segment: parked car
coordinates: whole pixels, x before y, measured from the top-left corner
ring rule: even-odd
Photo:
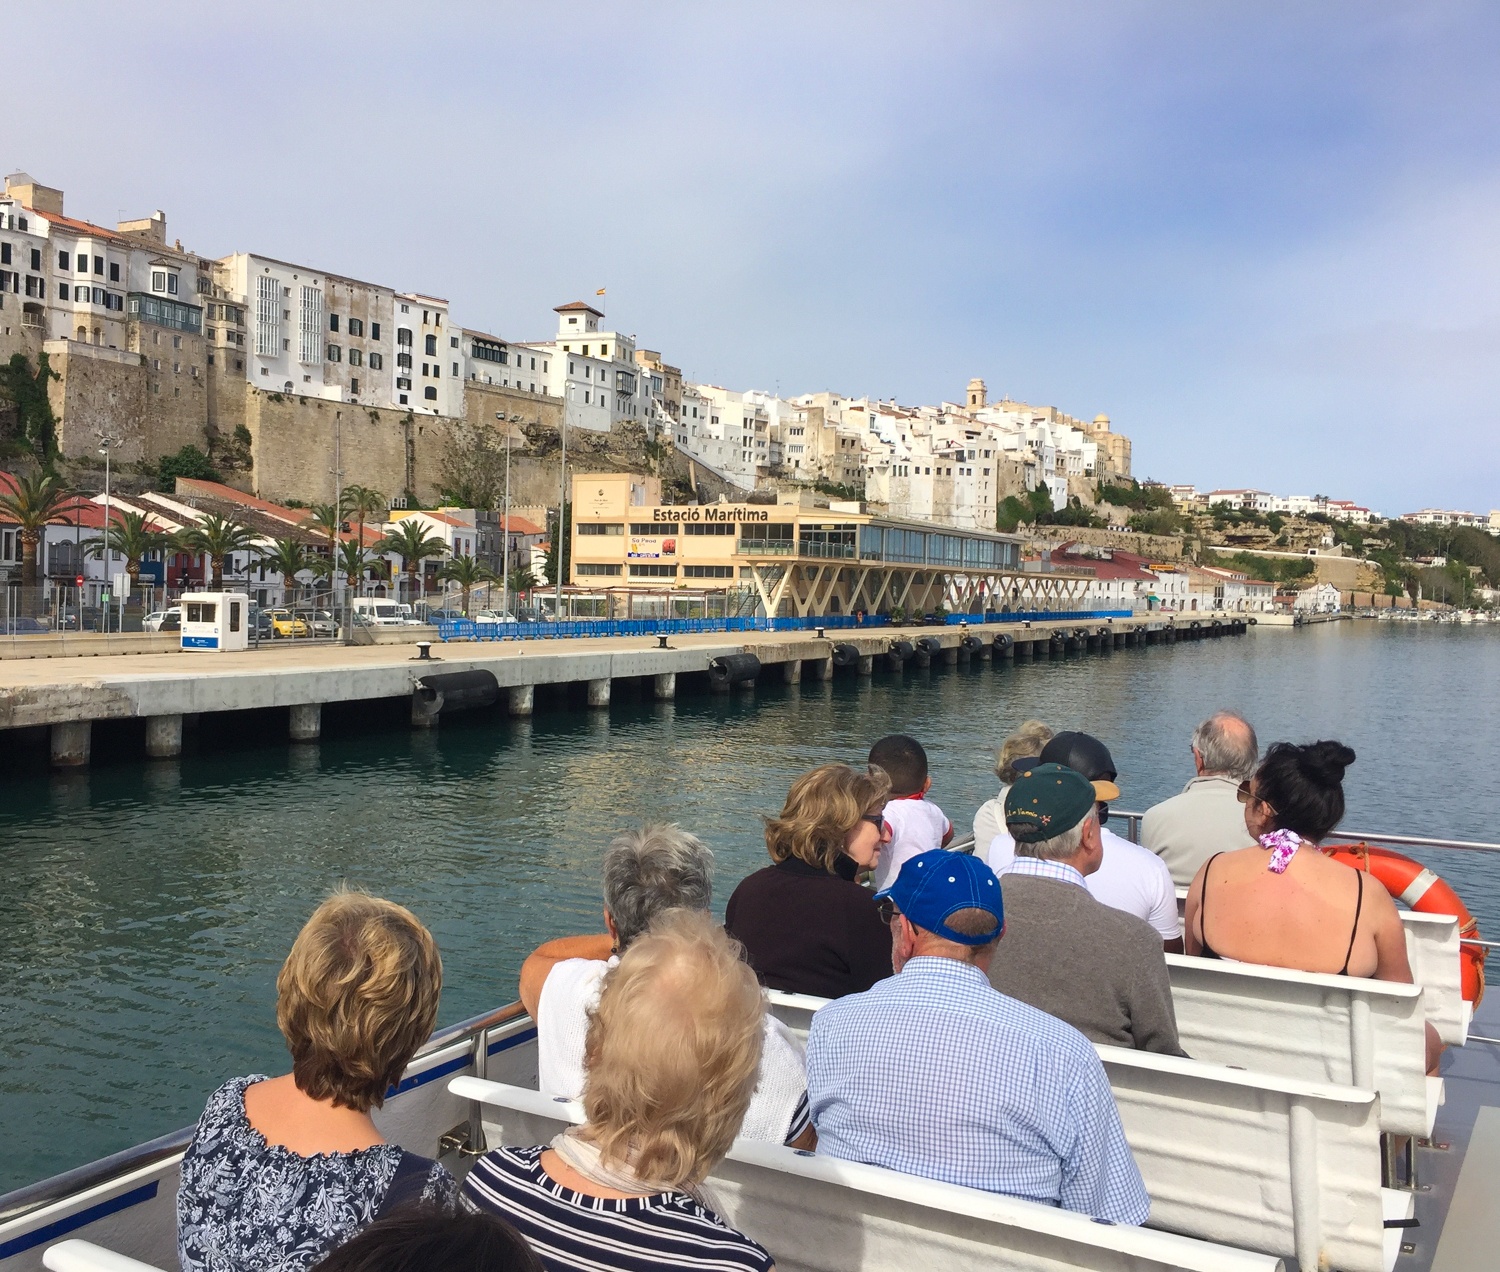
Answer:
[[[166,610],[154,611],[145,615],[142,621],[143,630],[151,632],[158,632],[164,629],[163,625],[168,616],[173,616],[177,622],[177,626],[170,630],[180,630],[181,606],[174,606]]]
[[[300,608],[295,611],[295,615],[307,624],[313,636],[320,637],[334,637],[338,635],[339,626],[331,612],[323,609]]]
[[[162,633],[181,632],[181,610],[173,608],[164,614],[159,625],[156,630]]]
[[[269,640],[275,636],[274,626],[269,614],[252,605],[249,617],[249,633],[255,640]]]
[[[517,618],[507,611],[480,610],[474,616],[474,621],[480,625],[493,624],[517,623]]]
[[[270,619],[273,637],[306,637],[310,634],[308,624],[285,607],[265,611],[266,616]]]
[[[461,610],[439,608],[427,611],[424,621],[433,625],[460,621],[465,618]]]
[[[0,622],[0,630],[7,634],[38,634],[50,632],[51,628],[45,620],[33,617],[19,616],[12,616]]]

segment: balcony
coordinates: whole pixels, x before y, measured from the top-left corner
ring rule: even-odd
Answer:
[[[742,539],[738,541],[736,552],[740,554],[786,556],[795,555],[796,545],[792,540]]]
[[[856,546],[851,543],[826,543],[802,541],[798,546],[798,556],[821,559],[856,559]]]

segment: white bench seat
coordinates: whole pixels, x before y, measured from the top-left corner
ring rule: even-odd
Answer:
[[[994,1268],[1038,1270],[1097,1269],[1101,1272],[1150,1272],[1155,1269],[1191,1269],[1203,1272],[1273,1272],[1283,1266],[1278,1258],[1150,1229],[1100,1223],[1054,1207],[916,1178],[872,1166],[803,1154],[780,1146],[739,1140],[707,1182],[724,1219],[768,1247],[784,1272],[906,1272],[916,1268],[940,1267],[953,1272],[993,1272]],[[563,1126],[583,1120],[579,1105],[554,1101],[533,1091],[460,1076],[449,1083],[452,1093],[479,1102],[489,1144],[545,1143]]]
[[[1442,1080],[1426,1077],[1424,991],[1416,985],[1316,973],[1180,955],[1166,955],[1181,1045],[1194,1058],[1299,1079],[1374,1090],[1380,1095],[1380,1128],[1393,1134],[1430,1136],[1442,1097]]]
[[[43,1253],[43,1265],[52,1272],[163,1272],[157,1265],[146,1263],[83,1240],[69,1239],[48,1247]]]
[[[1399,1248],[1400,1230],[1384,1228],[1384,1219],[1410,1217],[1410,1196],[1381,1189],[1379,1101],[1374,1091],[1230,1067],[1222,1064],[1095,1045],[1111,1084],[1127,1139],[1152,1200],[1151,1225],[1198,1238],[1299,1258],[1306,1267],[1331,1266],[1349,1272],[1389,1272]],[[805,1037],[813,1013],[827,1000],[772,991],[771,1010],[795,1032]]]

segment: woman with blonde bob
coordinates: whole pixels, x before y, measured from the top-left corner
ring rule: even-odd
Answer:
[[[890,936],[869,891],[854,882],[859,871],[874,868],[891,835],[883,815],[890,789],[889,779],[878,769],[859,770],[831,763],[807,773],[793,783],[780,816],[766,819],[765,840],[773,864],[741,880],[727,904],[725,927],[743,946],[762,983],[774,989],[832,998],[863,991],[892,974]]]
[[[1018,775],[1014,767],[1016,760],[1036,759],[1053,737],[1053,729],[1040,720],[1030,719],[1023,722],[1002,744],[996,753],[995,773],[1000,782],[1000,789],[997,796],[983,804],[976,813],[973,824],[975,853],[984,859],[993,840],[1007,829],[1004,823],[1004,802],[1007,791]]]
[[[412,1203],[453,1210],[458,1187],[443,1166],[385,1142],[370,1117],[435,1026],[442,980],[441,960],[429,931],[400,905],[355,891],[339,890],[319,907],[300,932],[277,979],[277,1021],[292,1055],[293,1072],[275,1078],[253,1075],[232,1080],[211,1095],[183,1161],[177,1205],[179,1259],[184,1272],[236,1272],[245,1268],[302,1272],[379,1217]]]
[[[463,1188],[464,1205],[500,1214],[526,1238],[550,1271],[613,1269],[629,1272],[642,1266],[771,1269],[772,1259],[760,1245],[728,1226],[707,1203],[698,1186],[732,1146],[756,1085],[763,1035],[763,995],[735,943],[703,912],[675,909],[661,914],[606,975],[585,1043],[584,1124],[557,1135],[550,1145],[492,1150],[477,1161]]]

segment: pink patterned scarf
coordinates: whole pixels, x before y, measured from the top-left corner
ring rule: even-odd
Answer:
[[[1267,868],[1274,874],[1283,874],[1304,840],[1295,832],[1285,829],[1279,829],[1260,836],[1258,841],[1262,847],[1271,850]]]

